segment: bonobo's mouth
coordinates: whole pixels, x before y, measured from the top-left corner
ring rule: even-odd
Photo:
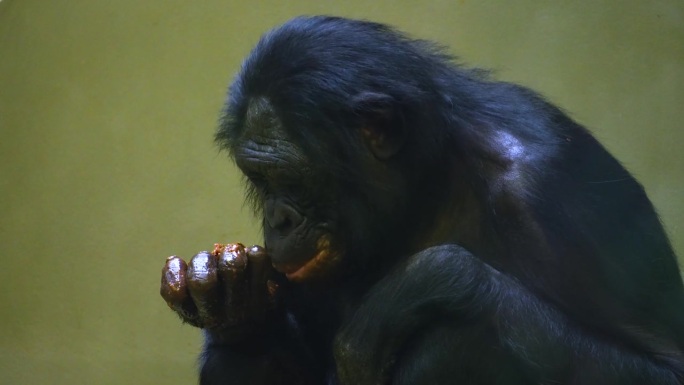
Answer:
[[[327,236],[322,236],[317,243],[316,253],[310,258],[302,262],[296,263],[273,263],[273,267],[278,271],[285,274],[289,281],[300,282],[310,280],[313,278],[321,278],[326,275],[327,271],[334,265],[337,259],[335,254],[331,253],[329,240]]]
[[[274,263],[273,266],[278,271],[285,274],[289,281],[299,281],[306,280],[314,271],[318,270],[317,267],[320,266],[325,251],[319,251],[315,256],[301,263],[297,264],[278,264]]]

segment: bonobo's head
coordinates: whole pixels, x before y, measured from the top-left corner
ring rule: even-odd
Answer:
[[[327,17],[297,18],[265,35],[247,59],[231,88],[226,110],[216,137],[220,146],[228,150],[246,178],[249,200],[263,218],[265,245],[276,268],[295,281],[308,281],[329,277],[352,266],[368,266],[379,251],[391,253],[404,248],[418,215],[413,212],[420,182],[438,162],[442,144],[437,136],[426,133],[442,119],[436,111],[441,103],[434,74],[443,69],[442,57],[424,44],[410,40],[382,25]]]

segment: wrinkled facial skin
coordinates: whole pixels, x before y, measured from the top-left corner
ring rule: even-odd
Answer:
[[[340,261],[342,252],[335,248],[335,195],[330,183],[324,183],[328,178],[309,161],[302,150],[287,134],[267,102],[262,100],[252,103],[248,111],[243,132],[233,144],[232,154],[237,165],[246,177],[248,201],[263,218],[262,222],[265,246],[271,258],[274,267],[295,282],[306,282],[324,279],[334,272]]]

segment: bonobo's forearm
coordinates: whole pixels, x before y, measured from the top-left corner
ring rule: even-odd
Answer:
[[[645,355],[626,351],[589,335],[571,323],[566,316],[522,287],[514,280],[496,271],[460,247],[449,245],[430,248],[417,254],[386,277],[373,288],[347,327],[338,334],[335,351],[341,377],[353,383],[366,384],[388,381],[398,369],[395,364],[402,361],[400,354],[406,351],[406,343],[435,325],[451,325],[457,334],[459,326],[480,325],[496,334],[494,339],[520,368],[521,372],[530,372],[530,384],[545,381],[576,385],[679,384],[674,374]],[[482,350],[479,346],[472,346],[474,354]],[[482,360],[497,359],[483,355]]]
[[[388,383],[406,343],[428,329],[436,322],[449,323],[455,328],[468,322],[478,322],[486,307],[494,303],[490,300],[495,297],[493,281],[484,264],[472,256],[463,248],[453,245],[430,247],[407,259],[371,288],[364,301],[336,335],[334,350],[338,373],[342,383],[359,384]]]
[[[299,337],[284,320],[266,327],[262,326],[260,330],[242,339],[227,338],[219,333],[204,331],[205,339],[204,350],[201,357],[200,384],[204,385],[281,384],[314,384],[316,373],[310,369],[311,358]]]
[[[277,378],[281,370],[272,362],[276,359],[266,346],[254,346],[251,342],[246,341],[242,344],[228,345],[221,343],[214,343],[215,339],[209,333],[205,333],[205,346],[200,361],[200,385],[256,384],[270,384],[273,378]]]

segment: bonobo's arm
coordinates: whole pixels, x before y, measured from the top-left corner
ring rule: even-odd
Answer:
[[[572,323],[569,318],[525,289],[515,280],[493,269],[460,247],[452,244],[427,249],[413,256],[374,287],[349,322],[342,328],[335,341],[335,353],[339,378],[346,384],[437,384],[466,383],[489,384],[530,384],[551,383],[580,385],[681,384],[673,371],[645,354],[615,346]]]
[[[268,257],[261,247],[244,248],[241,244],[216,245],[215,251],[197,253],[187,265],[180,257],[169,257],[162,271],[161,294],[168,304],[185,322],[203,329],[205,336],[205,345],[201,360],[200,385],[237,384],[299,384],[310,383],[311,371],[306,364],[307,356],[296,334],[287,322],[285,310],[279,300],[279,288]]]

